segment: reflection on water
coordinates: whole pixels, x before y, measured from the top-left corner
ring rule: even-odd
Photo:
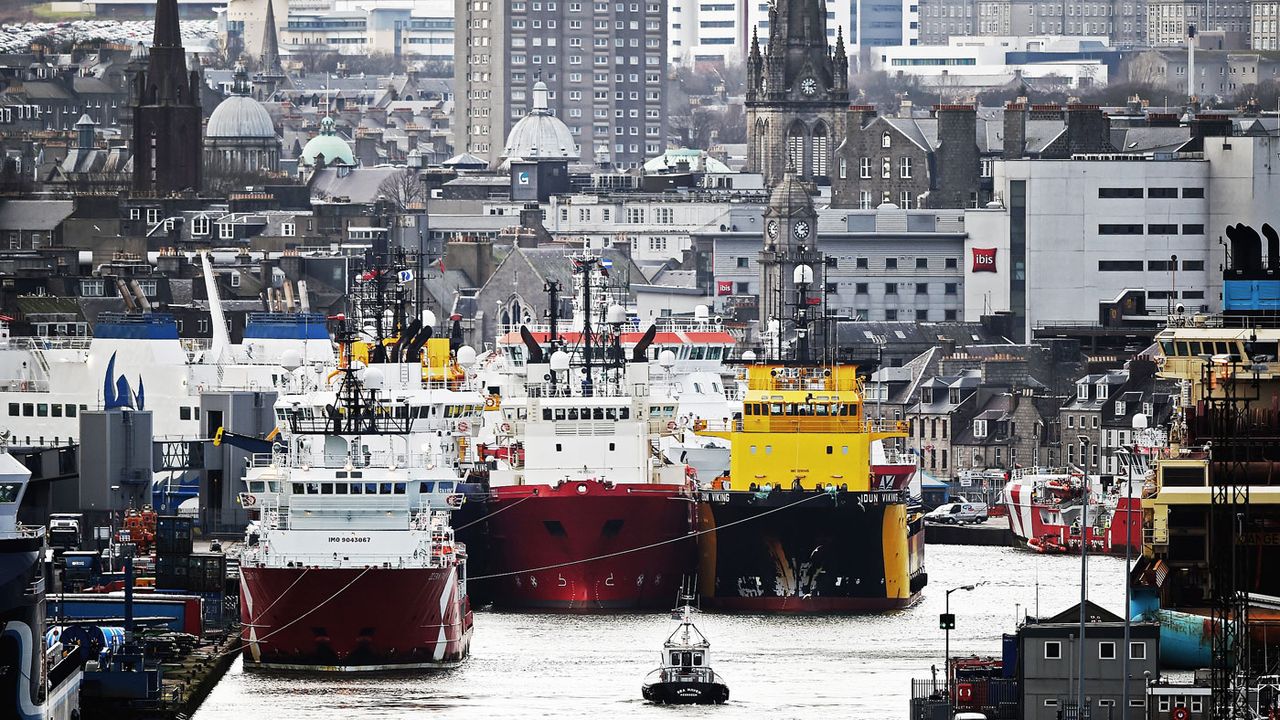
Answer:
[[[446,717],[512,718],[689,717],[744,718],[905,718],[911,677],[929,678],[930,666],[942,664],[943,634],[937,627],[946,588],[986,581],[978,590],[951,595],[958,626],[951,638],[952,653],[999,655],[1001,633],[1012,631],[1017,605],[1034,614],[1038,581],[1041,615],[1054,614],[1074,604],[1079,592],[1079,558],[1038,555],[1007,548],[930,546],[926,554],[930,583],[922,602],[907,610],[871,616],[756,616],[703,614],[697,622],[712,643],[712,666],[727,678],[732,698],[726,706],[675,709],[651,706],[639,699],[643,676],[657,666],[660,645],[675,624],[667,614],[566,615],[477,612],[471,658],[461,668],[430,674],[365,677],[243,673],[239,660],[195,716],[195,720],[240,720],[251,715],[281,720],[328,718],[408,718],[431,712]],[[1123,559],[1096,557],[1090,559],[1091,600],[1119,613],[1123,605]]]

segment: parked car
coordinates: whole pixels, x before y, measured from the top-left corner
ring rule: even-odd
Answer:
[[[962,502],[953,502],[940,506],[924,516],[927,521],[948,524],[979,524],[985,522],[988,518],[987,507],[984,503]]]

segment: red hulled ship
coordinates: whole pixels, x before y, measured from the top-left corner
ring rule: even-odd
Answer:
[[[241,621],[247,667],[335,671],[392,670],[454,666],[467,657],[472,630],[465,547],[454,539],[450,513],[463,499],[457,493],[456,442],[434,418],[480,417],[480,395],[423,385],[423,366],[416,362],[364,364],[353,358],[348,334],[340,369],[326,380],[324,368],[298,368],[287,380],[293,388],[281,396],[275,407],[283,441],[252,457],[241,504],[256,511],[257,520],[249,526],[241,566]],[[448,339],[428,339],[426,357],[450,359]]]
[[[500,607],[586,610],[667,607],[694,563],[692,479],[687,467],[663,460],[658,438],[676,428],[676,400],[650,396],[648,347],[656,333],[651,329],[625,354],[620,341],[626,315],[618,305],[610,305],[599,258],[584,254],[573,258],[578,308],[571,331],[580,344],[570,347],[552,330],[546,349],[528,330],[523,331],[527,352],[526,372],[509,374],[498,381],[504,389],[492,441],[483,451],[491,461],[485,518],[474,531],[483,541],[483,595]]]

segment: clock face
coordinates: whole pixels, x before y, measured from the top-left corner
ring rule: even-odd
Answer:
[[[817,81],[811,76],[805,78],[800,82],[800,87],[803,94],[807,96],[812,96],[817,92],[818,88]]]
[[[793,227],[793,233],[796,238],[802,240],[808,237],[810,230],[808,223],[806,221],[800,220],[795,223]]]
[[[777,220],[771,220],[767,226],[767,232],[768,236],[772,239],[776,239],[778,235],[779,230],[779,226]]]

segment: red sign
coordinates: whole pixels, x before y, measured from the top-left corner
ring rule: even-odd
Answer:
[[[733,281],[717,281],[717,295],[721,296],[733,294]]]
[[[997,248],[972,248],[973,255],[972,272],[997,272],[996,265],[996,256]]]

